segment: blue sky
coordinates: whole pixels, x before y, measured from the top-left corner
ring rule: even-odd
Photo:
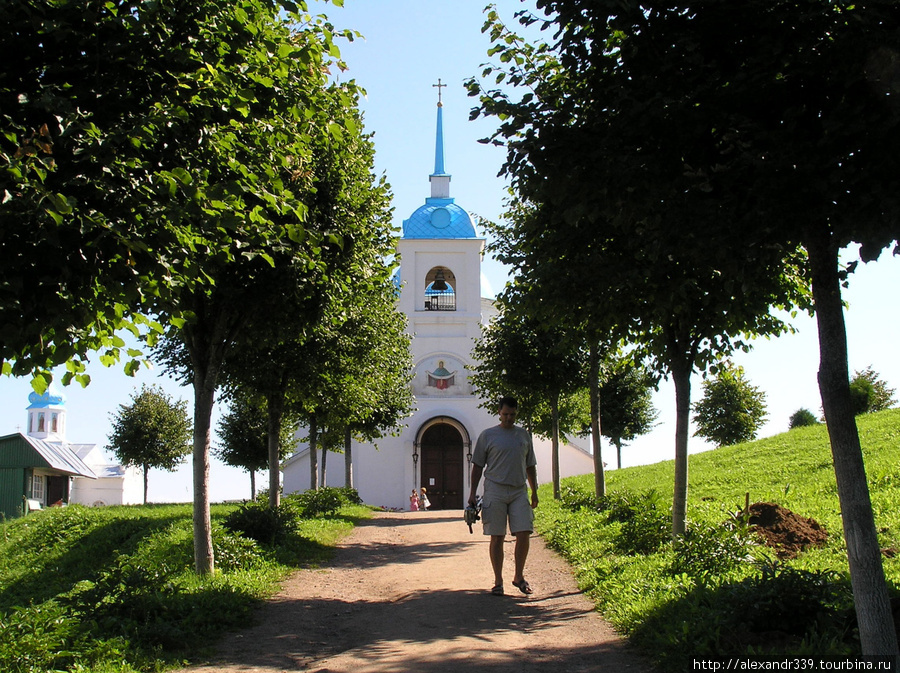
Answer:
[[[467,97],[462,82],[480,74],[490,42],[480,31],[484,19],[482,2],[467,0],[346,0],[343,9],[317,2],[313,10],[325,12],[337,28],[353,28],[366,37],[341,47],[350,69],[340,77],[356,79],[368,92],[363,104],[367,129],[375,134],[377,172],[386,174],[394,195],[394,222],[397,227],[429,194],[428,176],[434,168],[434,146],[438,79],[448,87],[442,89],[445,170],[452,175],[451,196],[469,212],[495,221],[503,210],[505,183],[497,175],[504,157],[503,149],[477,143],[493,129],[493,120],[467,121],[473,101]],[[900,288],[900,261],[885,252],[879,262],[861,266],[845,294],[851,371],[871,366],[892,386],[900,389],[900,325],[896,296]],[[766,393],[770,419],[761,433],[763,437],[786,430],[789,416],[801,406],[819,412],[820,404],[816,383],[818,349],[814,319],[802,315],[792,321],[799,333],[756,344],[752,353],[735,356],[734,361],[744,366],[751,382]],[[130,379],[117,369],[107,370],[98,365],[89,368],[94,381],[86,390],[74,385],[66,389],[69,441],[105,444],[110,428],[110,416],[143,383],[158,383],[174,396],[192,402],[192,393],[152,370]],[[659,426],[623,450],[624,466],[670,459],[674,452],[674,389],[664,381],[654,399],[660,413]],[[0,383],[0,435],[25,427],[27,399],[30,389],[29,381],[1,378]],[[150,499],[157,502],[191,500],[190,463],[174,474],[150,471]],[[249,498],[249,477],[214,461],[211,472],[212,500]],[[484,260],[485,295],[502,290],[507,271],[491,260]],[[501,14],[509,20],[521,4],[516,0],[495,2]],[[614,465],[614,451],[604,442],[604,459]],[[701,394],[701,378],[693,377],[694,401]],[[691,438],[692,451],[710,448],[697,438]]]

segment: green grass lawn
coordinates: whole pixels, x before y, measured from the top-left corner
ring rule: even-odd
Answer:
[[[265,522],[265,514],[249,517],[239,505],[214,505],[211,509],[217,573],[207,578],[193,574],[192,506],[178,505],[90,508],[79,506],[52,508],[0,525],[0,671],[7,673],[44,673],[51,670],[105,673],[127,673],[164,670],[183,663],[186,653],[201,653],[225,630],[247,624],[259,601],[275,593],[281,580],[294,568],[317,564],[330,557],[336,541],[349,532],[356,521],[370,515],[370,509],[357,505],[343,505],[335,514],[297,518],[295,508],[285,507],[291,518],[273,543],[262,544],[223,525],[237,513],[244,513],[242,521]]]
[[[607,499],[594,503],[592,475],[564,480],[562,501],[554,501],[546,485],[538,511],[537,530],[570,560],[580,583],[608,620],[667,671],[689,670],[692,657],[746,653],[845,655],[858,653],[839,506],[825,427],[796,429],[764,440],[693,455],[690,459],[688,533],[675,550],[668,535],[674,475],[672,461],[609,472]],[[224,630],[246,624],[258,602],[271,595],[290,570],[329,559],[335,542],[371,511],[359,505],[344,505],[334,514],[306,516],[291,499],[286,499],[285,512],[276,529],[263,513],[231,504],[212,507],[217,574],[202,579],[193,573],[191,505],[91,508],[76,506],[49,509],[0,525],[0,672],[41,673],[51,670],[102,673],[158,672],[181,664],[187,653],[202,654]],[[900,559],[889,552],[900,545],[900,409],[858,417],[880,545],[889,553],[882,559],[892,595],[900,594]],[[822,524],[830,534],[826,544],[785,562],[755,543],[739,515],[748,492],[750,502],[773,502]],[[244,533],[233,531],[235,519]]]
[[[608,472],[606,503],[594,504],[592,475],[563,480],[564,499],[554,502],[547,491],[538,510],[537,530],[574,565],[579,582],[610,622],[669,671],[688,670],[693,656],[751,653],[841,655],[859,653],[840,511],[826,427],[803,427],[770,438],[693,455],[689,458],[688,534],[675,550],[668,538],[674,480],[674,461]],[[892,596],[900,594],[900,559],[892,555],[900,546],[900,410],[895,409],[857,418],[886,574]],[[754,543],[739,515],[748,493],[750,502],[773,502],[822,524],[830,535],[824,547],[805,551],[793,560],[778,560],[772,551]]]

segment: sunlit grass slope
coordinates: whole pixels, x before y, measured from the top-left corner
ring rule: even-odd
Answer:
[[[580,582],[613,624],[670,670],[687,670],[692,656],[741,652],[852,653],[858,647],[848,581],[848,568],[835,478],[826,427],[822,425],[796,429],[773,437],[693,455],[689,458],[688,529],[694,534],[677,554],[670,542],[636,553],[670,518],[674,479],[674,461],[607,472],[607,504],[590,503],[594,478],[588,475],[563,481],[563,501],[553,501],[546,489],[538,513],[537,529],[573,563]],[[892,594],[900,593],[900,558],[893,554],[900,546],[900,410],[894,409],[857,418],[885,571]],[[807,550],[794,560],[780,561],[763,548],[743,545],[745,530],[736,514],[742,510],[748,493],[750,502],[773,502],[822,524],[830,535],[824,548]],[[747,626],[754,610],[762,610],[759,620],[771,627],[767,633]],[[611,516],[611,512],[621,513],[624,504],[629,516]]]
[[[352,529],[355,519],[369,516],[370,509],[350,504],[327,516],[295,517],[285,506],[279,537],[263,543],[227,528],[229,516],[243,514],[238,525],[262,530],[267,523],[267,508],[215,504],[211,509],[217,572],[204,578],[193,573],[192,506],[188,505],[89,508],[81,506],[48,509],[17,520],[0,522],[0,671],[7,673],[44,673],[51,670],[102,673],[128,673],[164,670],[202,652],[225,630],[247,625],[258,602],[276,591],[280,581],[295,567],[322,562],[331,555],[335,542]]]

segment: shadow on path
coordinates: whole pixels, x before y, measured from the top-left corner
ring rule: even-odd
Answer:
[[[506,595],[498,598],[485,590],[492,582],[486,538],[478,531],[472,536],[460,517],[448,517],[446,512],[386,513],[362,523],[341,544],[333,561],[323,568],[296,572],[286,583],[282,592],[262,607],[256,626],[226,638],[211,662],[189,669],[197,673],[239,671],[246,673],[301,671],[361,673],[458,671],[572,673],[601,670],[650,673],[654,670],[631,650],[595,612],[591,603],[579,591],[566,564],[534,537],[527,573],[537,593],[526,597],[511,587],[508,572]],[[507,567],[512,568],[512,546],[508,544]]]

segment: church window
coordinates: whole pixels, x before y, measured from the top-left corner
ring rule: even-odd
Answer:
[[[32,477],[32,492],[31,497],[43,503],[45,495],[45,479],[44,475],[40,475],[34,474]]]
[[[456,311],[455,277],[452,271],[444,267],[435,267],[426,275],[425,304],[425,310],[436,311]]]
[[[37,432],[45,432],[45,417],[44,413],[38,413],[38,425]]]
[[[51,418],[51,432],[56,433],[59,431],[59,422],[58,424],[59,418],[58,413],[52,413]]]

